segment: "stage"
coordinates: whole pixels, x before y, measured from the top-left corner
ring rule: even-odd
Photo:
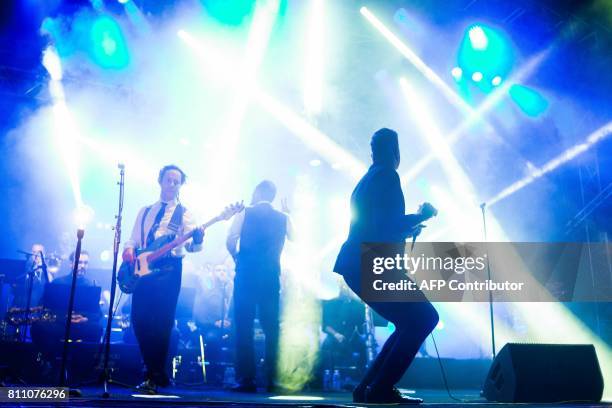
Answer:
[[[186,407],[268,406],[273,407],[289,406],[296,407],[340,407],[363,406],[385,406],[380,404],[357,404],[352,402],[351,393],[324,393],[310,392],[295,394],[276,395],[263,393],[257,394],[240,394],[218,389],[208,389],[204,388],[190,389],[177,387],[165,389],[160,394],[153,397],[140,395],[131,390],[112,388],[110,399],[102,398],[102,388],[80,388],[83,396],[78,398],[72,398],[67,402],[55,402],[52,406],[69,407],[125,406],[130,407],[159,407],[168,405]],[[453,391],[453,396],[462,401],[452,400],[444,390],[408,390],[402,389],[402,391],[424,399],[423,407],[440,407],[451,408],[457,406],[472,405],[479,408],[492,407],[518,406],[525,408],[562,405],[566,407],[578,406],[601,407],[607,407],[612,406],[610,402],[592,403],[526,404],[513,404],[491,403],[480,397],[478,390],[459,390]],[[47,406],[43,403],[21,403],[20,406],[34,406],[38,407]]]
[[[353,406],[351,391],[357,386],[359,401],[393,403],[423,397],[426,406],[533,404],[608,406],[612,393],[612,0],[450,0],[336,1],[314,0],[3,0],[0,6],[0,191],[5,191],[0,207],[0,406],[9,387],[50,387],[60,383],[81,389],[83,395],[53,406]],[[112,376],[111,397],[102,398],[102,384]],[[258,390],[292,390],[286,395],[253,392]],[[156,396],[136,396],[135,385]]]

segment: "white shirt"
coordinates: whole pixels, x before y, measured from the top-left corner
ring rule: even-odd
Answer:
[[[146,242],[141,242],[141,237],[144,236],[144,240],[146,241],[149,232],[161,207],[162,201],[160,200],[153,204],[147,214],[144,224],[144,234],[141,234],[142,220],[146,207],[141,208],[136,219],[130,238],[125,243],[124,248],[142,248],[146,246]],[[173,200],[166,203],[166,207],[158,228],[155,232],[154,237],[156,239],[166,235],[175,233],[167,228],[179,200]],[[185,209],[183,216],[183,221],[176,234],[179,236],[186,234],[198,227],[190,211]],[[185,244],[173,249],[172,256],[181,257],[185,255],[184,251],[191,252],[199,252],[202,248],[202,244],[194,244],[192,240],[188,240]]]

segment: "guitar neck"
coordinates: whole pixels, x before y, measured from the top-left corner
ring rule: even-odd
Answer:
[[[188,240],[192,238],[195,231],[195,229],[191,230],[191,231],[176,238],[172,241],[164,245],[153,252],[147,257],[148,262],[152,262],[156,260],[161,258],[177,247],[183,244]],[[204,230],[221,220],[219,216],[213,218],[198,228],[202,228]]]

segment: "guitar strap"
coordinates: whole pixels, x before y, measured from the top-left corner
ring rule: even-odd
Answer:
[[[144,228],[145,220],[152,206],[148,206],[150,207],[146,207],[141,220],[141,248],[144,248],[145,246],[145,241]]]
[[[168,226],[169,230],[176,234],[181,226],[183,221],[183,215],[186,209],[179,203],[176,207],[174,211]],[[141,248],[146,248],[144,229],[145,231],[145,221],[148,214],[152,207],[153,206],[149,206],[145,208],[141,221]]]
[[[185,211],[185,208],[179,203],[176,207],[174,211],[170,221],[167,228],[175,234],[177,234],[177,233],[182,225],[183,221],[183,215]]]

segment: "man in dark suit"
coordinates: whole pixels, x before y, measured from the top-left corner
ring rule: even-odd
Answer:
[[[259,319],[265,334],[266,364],[266,374],[270,391],[275,389],[275,379],[278,351],[279,331],[280,257],[286,238],[292,239],[292,228],[286,205],[283,201],[283,212],[274,209],[272,203],[276,194],[276,186],[270,181],[266,180],[257,185],[253,194],[251,206],[236,216],[229,232],[226,245],[228,250],[236,262],[236,272],[234,280],[234,321],[236,337],[236,369],[239,385],[233,389],[239,392],[256,392],[253,330],[256,306],[259,310]]]
[[[421,222],[435,215],[436,211],[428,202],[421,206],[418,213],[406,215],[404,198],[397,169],[400,162],[400,156],[397,132],[384,128],[374,133],[371,142],[373,164],[357,185],[351,196],[351,206],[352,218],[348,238],[341,248],[333,271],[342,275],[350,288],[360,297],[360,274],[361,244],[365,242],[390,243],[403,242],[410,236],[420,231]],[[421,293],[421,301],[401,303],[395,302],[366,302],[375,311],[395,325],[396,329],[383,346],[380,352],[353,393],[354,402],[383,403],[421,403],[421,399],[403,397],[394,386],[399,381],[414,358],[422,343],[435,327],[439,319],[436,311]]]

